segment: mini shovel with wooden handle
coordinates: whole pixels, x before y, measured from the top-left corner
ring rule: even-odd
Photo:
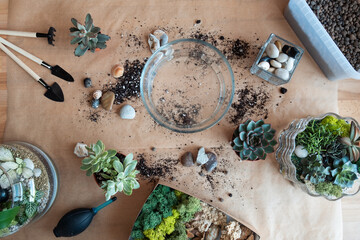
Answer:
[[[74,81],[73,77],[67,72],[59,66],[58,65],[52,66],[39,58],[35,56],[6,40],[0,37],[0,43],[1,43],[11,48],[17,52],[28,58],[33,61],[46,68],[50,70],[52,74],[62,79],[67,81],[72,82]]]
[[[0,30],[0,35],[18,36],[23,37],[43,38],[47,38],[49,44],[54,46],[53,42],[55,41],[54,38],[55,34],[53,33],[56,32],[55,28],[51,27],[50,27],[48,31],[48,33],[27,32],[10,30]]]
[[[44,87],[48,90],[43,94],[48,98],[54,101],[61,102],[65,101],[64,100],[64,96],[62,91],[59,85],[58,85],[55,81],[51,87],[24,63],[18,58],[9,50],[1,43],[0,44],[0,49],[3,51],[11,58],[22,68],[38,82]]]

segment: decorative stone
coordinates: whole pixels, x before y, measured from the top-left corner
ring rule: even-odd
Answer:
[[[84,80],[84,84],[85,88],[88,88],[92,86],[92,82],[90,78],[85,78]]]
[[[160,40],[160,47],[166,44],[167,42],[168,44],[168,37],[167,35],[164,31],[160,30],[155,30],[157,31],[154,31],[153,35],[158,39]]]
[[[8,190],[0,188],[0,203],[2,203],[6,202],[9,198],[9,194]]]
[[[113,103],[115,98],[115,94],[111,91],[107,91],[106,94],[105,92],[101,98],[101,104],[104,109],[110,111],[108,110],[112,110]]]
[[[294,67],[295,59],[291,57],[289,57],[289,58],[285,65],[285,69],[289,71],[289,72],[292,71],[293,67]]]
[[[274,43],[275,45],[279,50],[280,52],[282,49],[282,43],[280,41],[276,40]]]
[[[216,225],[213,224],[206,233],[206,235],[205,240],[213,240],[217,239],[220,231],[220,228]]]
[[[206,154],[209,160],[205,163],[205,167],[206,171],[211,172],[216,168],[218,164],[216,155],[214,154],[215,153],[210,152],[206,153]]]
[[[30,178],[28,182],[29,196],[29,202],[34,202],[35,200],[35,196],[36,192],[34,180],[32,177],[31,180]]]
[[[135,111],[135,109],[130,105],[127,104],[123,106],[120,110],[120,117],[123,119],[134,119],[136,114]]]
[[[190,167],[194,165],[194,160],[191,152],[186,152],[181,158],[181,164],[186,167]]]
[[[3,161],[15,161],[15,159],[14,159],[12,154],[11,151],[3,147],[0,147],[0,160]]]
[[[280,89],[280,93],[283,94],[285,94],[287,91],[287,89],[282,87]]]
[[[272,67],[277,68],[281,68],[282,66],[283,65],[279,62],[275,60],[271,60],[270,63]]]
[[[278,62],[283,63],[287,61],[289,57],[288,55],[284,53],[280,53],[278,57],[276,59]]]
[[[96,109],[99,107],[100,101],[99,99],[93,99],[92,102],[92,107]]]
[[[284,80],[288,80],[290,75],[289,76],[289,71],[285,69],[281,68],[275,70],[275,75]]]
[[[31,170],[28,168],[25,167],[22,169],[22,173],[23,177],[27,179],[32,177],[34,175],[32,170]]]
[[[276,69],[272,67],[270,67],[267,71],[271,73],[274,73]]]
[[[268,62],[262,61],[264,62],[260,62],[258,65],[258,67],[264,69],[264,70],[268,70],[270,68],[270,64]]]
[[[97,90],[93,92],[93,98],[96,99],[100,99],[102,95],[102,91],[101,90]]]
[[[116,78],[121,78],[119,77],[123,76],[124,72],[124,70],[123,66],[122,66],[119,64],[115,65],[114,65],[111,72],[113,77]]]
[[[77,143],[74,149],[74,154],[79,157],[87,157],[88,155],[88,150],[86,149],[87,145],[83,143]]]
[[[23,194],[24,196],[23,187],[23,186],[21,182],[19,182],[15,184],[12,186],[13,201],[15,202],[24,200],[23,199]]]
[[[298,49],[294,47],[291,47],[289,51],[288,50],[288,55],[293,58],[296,58],[299,53],[300,53]]]
[[[154,53],[159,47],[160,49],[160,43],[159,39],[157,39],[154,35],[150,33],[148,38],[148,42],[151,52]]]
[[[301,158],[305,158],[309,155],[308,151],[303,147],[305,146],[300,145],[296,146],[296,147],[294,152],[297,157]]]
[[[35,169],[34,168],[34,164],[32,160],[28,158],[26,158],[23,160],[24,162],[25,167],[30,169],[31,170]]]
[[[266,48],[266,54],[271,58],[277,58],[279,55],[279,50],[276,46],[275,44],[271,43],[270,42]]]
[[[33,172],[35,177],[39,177],[40,176],[42,172],[41,169],[37,168],[34,168]]]
[[[202,165],[209,161],[207,154],[206,155],[204,147],[201,147],[198,152],[197,158],[196,161],[197,164]]]
[[[267,57],[262,57],[259,62],[270,62],[271,58],[266,56]]]
[[[288,50],[289,51],[291,47],[288,45],[284,45],[282,49],[282,52],[288,54]]]

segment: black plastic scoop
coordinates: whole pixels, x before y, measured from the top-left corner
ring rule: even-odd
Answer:
[[[85,230],[91,223],[93,218],[96,214],[100,210],[113,202],[118,198],[114,197],[99,206],[95,208],[79,208],[72,210],[64,215],[60,220],[56,227],[55,227],[53,231],[56,237],[71,237],[79,234]]]
[[[44,95],[48,98],[54,101],[61,102],[65,101],[64,100],[64,96],[62,91],[59,85],[58,85],[55,81],[52,86],[50,86],[25,64],[18,58],[0,42],[0,49],[2,50],[11,58],[21,67],[38,82],[47,89],[46,93]]]
[[[47,38],[49,44],[54,46],[53,42],[56,40],[54,40],[55,34],[53,33],[57,31],[55,29],[54,27],[50,27],[48,31],[48,33],[27,32],[10,30],[0,30],[0,35],[4,35],[17,36],[24,37],[43,38]]]
[[[51,73],[56,76],[62,79],[67,81],[72,82],[74,81],[73,77],[67,72],[59,66],[58,65],[52,66],[41,59],[35,56],[19,47],[8,41],[0,37],[0,42],[10,48],[23,55],[31,60],[48,69],[51,70]]]

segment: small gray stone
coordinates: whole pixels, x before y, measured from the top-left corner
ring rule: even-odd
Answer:
[[[186,152],[181,158],[181,164],[186,167],[189,167],[194,165],[194,160],[191,152]]]
[[[131,106],[127,104],[123,106],[120,111],[120,117],[123,119],[134,119],[136,114],[135,111],[135,109]]]
[[[209,160],[205,163],[205,167],[206,171],[211,172],[216,168],[218,164],[216,155],[215,154],[211,152],[207,152],[206,154]]]
[[[279,55],[279,50],[274,43],[269,43],[265,50],[267,55],[271,58],[277,58]]]
[[[205,151],[204,147],[201,147],[198,152],[197,158],[196,160],[197,164],[202,165],[206,163],[206,161],[207,163],[209,159],[205,152]]]

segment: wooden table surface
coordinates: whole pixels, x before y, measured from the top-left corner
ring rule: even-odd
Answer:
[[[345,80],[339,81],[338,100],[339,114],[343,116],[350,116],[354,118],[358,121],[360,121],[360,80]],[[344,234],[344,240],[349,240],[360,239],[360,193],[356,196],[342,199],[343,220]],[[6,62],[8,61],[4,53],[0,52],[0,143],[3,136],[6,121],[7,107],[6,69]],[[8,4],[9,0],[0,0],[0,29],[7,29]]]

